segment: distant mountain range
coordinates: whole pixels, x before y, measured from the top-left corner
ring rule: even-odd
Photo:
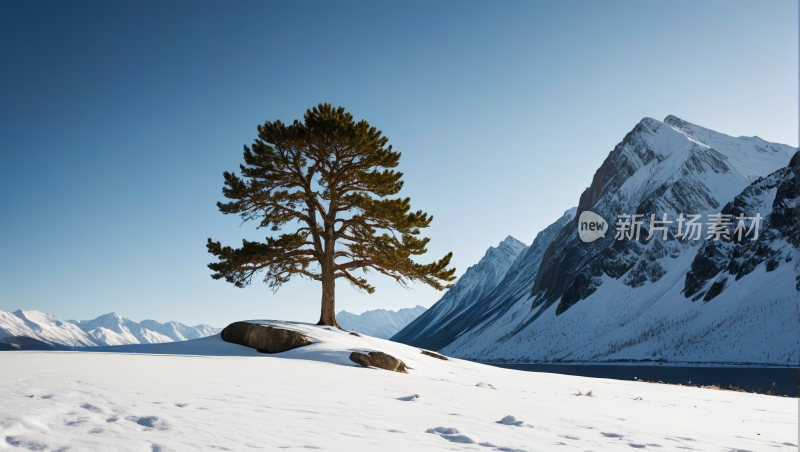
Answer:
[[[63,321],[51,315],[37,311],[27,311],[19,310],[12,313],[0,311],[0,339],[12,337],[27,337],[52,345],[79,347],[175,342],[218,334],[219,330],[208,325],[187,326],[177,322],[169,322],[162,324],[153,320],[145,320],[139,323],[113,313],[103,315],[93,320],[79,321],[73,320]]]
[[[382,309],[367,311],[359,315],[353,314],[346,311],[342,311],[337,314],[337,321],[343,329],[360,333],[370,336],[379,338],[388,339],[394,335],[415,319],[425,312],[426,308],[419,305],[413,308],[409,308],[401,309],[396,312]]]
[[[588,362],[659,361],[685,363],[745,363],[800,366],[800,155],[797,148],[752,137],[733,137],[669,116],[663,122],[648,117],[639,122],[609,154],[578,201],[578,206],[539,234],[533,244],[513,259],[498,262],[485,257],[475,267],[489,266],[495,274],[504,274],[496,283],[481,272],[467,272],[434,306],[391,339],[437,350],[454,357],[497,362]],[[579,218],[583,212],[592,212],[608,222],[607,234],[593,241],[583,241],[579,235]],[[616,240],[617,224],[622,215],[641,215],[641,236]],[[754,233],[738,238],[736,217],[761,217],[757,238]],[[679,236],[688,228],[677,219],[699,214],[700,238],[696,240]],[[651,213],[662,221],[664,213],[672,223],[651,224]],[[707,238],[712,229],[725,230],[717,241]],[[666,227],[666,239],[654,227]],[[717,214],[730,215],[728,224]]]

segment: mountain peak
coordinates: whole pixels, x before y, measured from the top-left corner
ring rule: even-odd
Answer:
[[[685,124],[686,122],[676,116],[670,114],[670,115],[666,116],[663,122],[669,125],[676,125]]]
[[[502,241],[501,241],[499,246],[504,246],[502,245],[509,246],[514,248],[518,248],[521,246],[526,246],[525,244],[513,237],[513,236],[509,235]]]
[[[519,300],[526,299],[533,285],[543,255],[552,241],[562,229],[574,216],[577,209],[573,208],[567,211],[564,216],[539,233],[531,246],[527,246],[512,236],[506,237],[497,248],[489,248],[486,254],[477,264],[470,266],[449,291],[427,311],[391,339],[395,341],[432,350],[437,350],[449,344],[464,332],[490,319],[495,319],[500,317]]]
[[[478,264],[485,261],[489,261],[494,262],[498,260],[508,260],[510,265],[510,262],[524,250],[528,246],[510,235],[499,243],[497,247],[489,247],[481,260]]]
[[[695,129],[697,126],[681,119],[673,115],[668,115],[663,122],[668,125],[690,137],[694,137],[693,125]]]
[[[125,317],[119,315],[115,312],[110,312],[112,313],[103,314],[92,320],[79,321],[79,323],[84,323],[97,322],[101,320],[110,321],[121,321],[125,320]]]
[[[15,315],[28,313],[35,314],[44,314],[39,311],[35,310],[26,310],[18,309],[18,310],[13,312],[12,314],[16,314]]]

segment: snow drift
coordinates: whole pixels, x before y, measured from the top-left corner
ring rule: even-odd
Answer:
[[[276,449],[375,450],[551,451],[566,447],[581,450],[626,451],[633,449],[789,451],[796,448],[795,430],[798,416],[794,399],[693,388],[508,370],[455,359],[445,361],[421,354],[418,348],[367,336],[357,337],[336,329],[292,322],[256,321],[263,324],[297,331],[312,339],[313,344],[270,356],[246,347],[222,341],[219,335],[182,342],[85,348],[78,352],[0,352],[5,371],[0,374],[0,450],[88,450],[151,451]],[[381,351],[403,360],[411,368],[407,374],[362,367],[347,358],[353,352]],[[592,397],[575,397],[579,391]]]

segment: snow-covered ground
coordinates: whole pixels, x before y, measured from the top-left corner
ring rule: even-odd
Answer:
[[[420,354],[419,349],[394,342],[304,324],[282,323],[286,327],[306,333],[314,344],[277,355],[260,354],[249,348],[223,342],[218,335],[185,342],[94,348],[84,352],[0,352],[0,450],[27,450],[130,451],[290,449],[422,451],[426,450],[527,451],[580,450],[710,450],[789,451],[797,449],[797,399],[662,385],[514,371],[459,360],[443,361]],[[412,370],[407,374],[361,367],[349,361],[350,351],[380,350],[402,359]],[[574,395],[578,392],[592,391],[592,397]]]

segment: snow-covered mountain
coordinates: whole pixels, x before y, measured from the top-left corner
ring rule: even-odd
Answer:
[[[98,317],[93,320],[87,320],[83,321],[71,320],[69,322],[77,326],[91,337],[96,342],[105,345],[118,345],[142,343],[159,343],[172,342],[173,340],[167,336],[146,328],[140,324],[132,321],[115,313],[110,313]]]
[[[590,187],[581,195],[578,212],[591,211],[606,219],[612,227],[619,214],[645,214],[645,230],[649,230],[649,214],[656,214],[659,220],[665,212],[674,222],[680,213],[702,215],[703,237],[709,214],[719,213],[724,206],[755,180],[788,165],[797,149],[784,145],[769,143],[756,137],[732,137],[691,124],[669,115],[663,123],[650,118],[643,119],[613,150],[596,173]],[[605,238],[587,244],[578,239],[576,219],[572,228],[564,228],[554,243],[554,249],[544,260],[532,292],[534,308],[542,306],[548,307],[558,301],[557,313],[561,314],[579,301],[585,299],[600,286],[602,273],[617,279],[625,276],[625,285],[638,287],[646,281],[657,283],[676,256],[693,253],[702,241],[615,240],[614,234],[607,234]],[[673,223],[671,229],[673,239],[679,225]]]
[[[578,215],[589,210],[607,220],[610,231],[602,238],[586,244],[578,236],[578,216],[565,224],[543,253],[534,284],[527,294],[512,301],[494,292],[475,305],[483,307],[477,323],[439,349],[452,356],[491,361],[575,361],[660,360],[680,362],[800,364],[800,252],[798,248],[800,194],[797,149],[751,137],[734,138],[669,116],[663,122],[645,117],[610,153],[579,200]],[[715,227],[714,213],[763,217],[757,241],[752,235],[740,241],[706,239],[709,228]],[[615,240],[616,223],[620,214],[643,214],[640,239]],[[680,215],[701,214],[701,239],[677,238]],[[649,240],[650,214],[667,215],[668,229],[666,241],[659,230]],[[736,220],[724,229],[733,236]]]
[[[141,326],[149,330],[167,337],[174,341],[181,341],[190,340],[213,335],[221,331],[221,330],[205,324],[192,327],[176,322],[172,321],[162,324],[153,320],[144,320],[140,322]]]
[[[101,316],[93,320],[81,321],[72,320],[64,322],[51,315],[35,311],[18,310],[12,313],[0,312],[0,338],[15,336],[28,337],[52,344],[78,347],[169,342],[193,339],[217,334],[217,329],[205,324],[191,327],[175,322],[161,324],[152,320],[145,320],[140,324],[113,313]]]
[[[483,309],[477,304],[502,281],[516,259],[527,247],[515,238],[509,236],[496,247],[490,247],[482,258],[476,265],[469,267],[465,273],[445,295],[426,312],[394,336],[391,340],[430,349],[437,349],[447,344],[454,338],[453,334],[463,331],[463,324],[453,321],[461,316]]]
[[[342,311],[337,314],[337,321],[343,329],[360,333],[370,336],[384,339],[388,339],[425,312],[426,308],[419,305],[413,308],[406,308],[395,311],[380,309],[367,311],[359,315],[353,314],[346,311]]]
[[[64,322],[49,314],[42,313],[38,311],[25,311],[19,310],[12,313],[0,311],[0,338],[15,336],[29,337],[53,344],[82,347],[100,345],[78,327],[68,322]]]

